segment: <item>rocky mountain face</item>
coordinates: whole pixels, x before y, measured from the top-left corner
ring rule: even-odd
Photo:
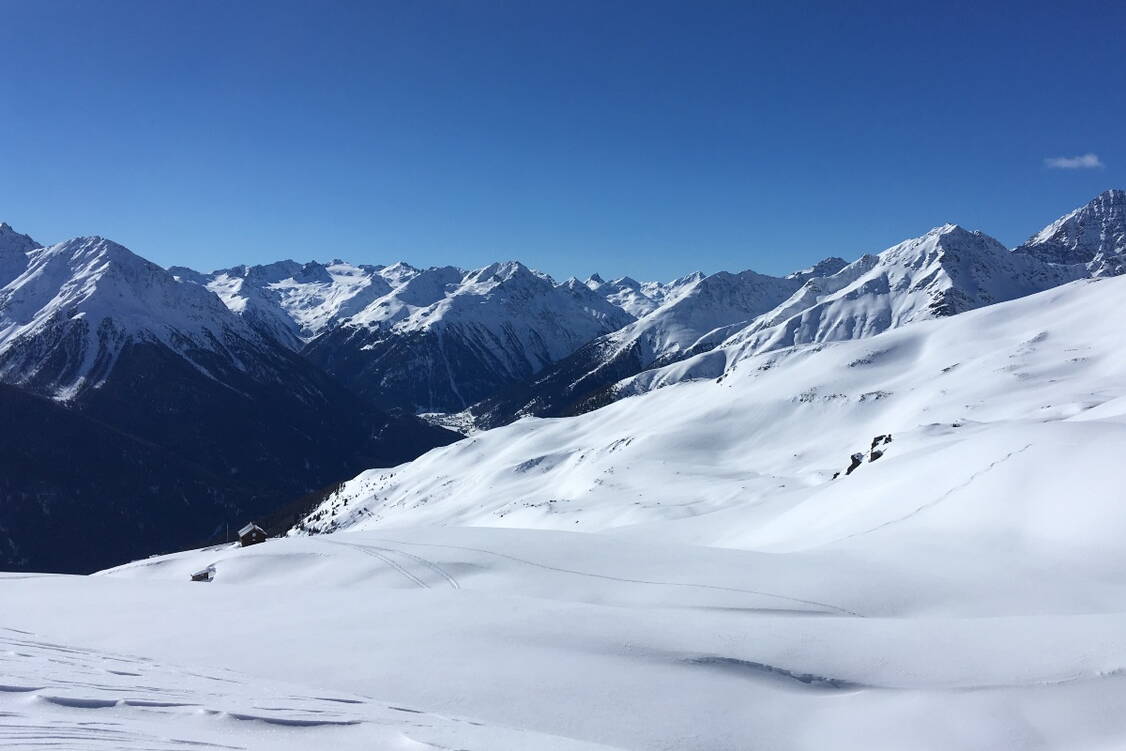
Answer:
[[[55,400],[49,408],[7,391],[6,412],[18,405],[26,425],[35,423],[29,415],[43,412],[59,431],[35,438],[58,446],[58,451],[36,451],[17,475],[26,480],[19,488],[10,487],[0,510],[1,529],[44,525],[39,534],[67,535],[84,522],[82,514],[63,514],[82,498],[98,514],[100,479],[110,478],[117,488],[133,487],[135,495],[113,499],[130,521],[126,534],[141,537],[160,526],[181,545],[203,540],[223,523],[267,512],[289,500],[346,477],[368,464],[393,465],[457,437],[411,417],[396,417],[376,409],[291,350],[257,330],[202,285],[180,282],[166,271],[104,238],[87,237],[25,252],[25,268],[0,289],[0,381],[25,393]],[[102,444],[123,446],[116,473],[96,472],[61,485],[50,479],[59,472],[51,457],[73,452],[78,466],[89,462],[90,447],[75,436],[105,434]],[[107,541],[67,555],[77,569],[105,565],[129,553]],[[54,562],[36,557],[23,534],[0,567],[55,567]],[[176,511],[168,507],[169,488],[184,488],[205,474],[214,492],[179,496]],[[19,440],[8,430],[4,440]]]
[[[604,281],[597,273],[591,276],[583,283],[591,290],[606,298],[611,303],[621,308],[636,318],[641,318],[651,313],[682,290],[700,281],[705,275],[701,272],[696,272],[668,283],[656,282],[639,282],[629,277],[624,277],[608,282]]]
[[[1071,212],[1049,225],[1013,251],[1031,256],[1048,263],[1060,265],[1085,266],[1088,274],[1095,277],[1112,276],[1126,273],[1126,191],[1113,189],[1104,192],[1084,206]]]
[[[466,272],[449,267],[428,269],[409,277],[398,287],[311,342],[304,350],[305,356],[360,393],[382,403],[424,412],[461,410],[505,386],[529,378],[597,336],[619,329],[633,318],[579,282],[559,284],[515,261]]]
[[[736,274],[725,272],[687,277],[662,290],[663,302],[646,315],[618,330],[594,340],[531,380],[517,385],[473,407],[472,416],[481,427],[496,427],[524,415],[555,416],[584,411],[605,404],[607,389],[617,382],[660,364],[680,359],[716,331],[752,320],[785,300],[816,270],[835,270],[845,263],[839,259],[827,259],[811,269],[781,278],[746,271]],[[628,289],[633,287],[616,283],[611,287]]]
[[[0,223],[0,286],[5,285],[24,271],[28,263],[26,253],[41,246],[29,236],[18,233],[7,223]]]
[[[297,351],[308,341],[356,313],[418,272],[405,264],[390,266],[355,265],[338,260],[325,264],[314,261],[303,264],[287,260],[264,265],[234,267],[204,274],[184,267],[173,267],[168,270],[182,280],[202,284],[220,297],[230,310],[239,314],[253,326]]]

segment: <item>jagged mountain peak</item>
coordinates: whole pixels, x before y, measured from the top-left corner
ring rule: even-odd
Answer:
[[[6,222],[0,222],[0,249],[10,246],[18,245],[25,246],[29,249],[40,247],[39,243],[35,242],[30,236],[17,232],[11,225]]]
[[[41,246],[30,236],[16,232],[8,223],[0,223],[0,287],[2,287],[23,272],[28,262],[27,253]]]
[[[620,287],[626,287],[637,290],[641,288],[641,284],[630,276],[624,276],[613,281],[613,284]]]
[[[1100,194],[1089,202],[1048,225],[1022,245],[1015,249],[1014,253],[1028,255],[1048,263],[1063,265],[1085,265],[1092,276],[1110,276],[1126,273],[1126,190],[1110,189]]]
[[[393,286],[401,284],[418,275],[421,270],[401,260],[390,265],[379,268],[378,274]]]
[[[555,286],[554,280],[547,274],[531,269],[520,261],[510,260],[490,264],[484,267],[467,272],[465,280],[467,283],[484,284],[497,282],[508,283],[515,281],[541,285],[546,284]]]
[[[785,277],[788,279],[808,279],[816,277],[828,276],[832,274],[836,273],[848,265],[848,262],[841,258],[836,256],[832,256],[821,260],[811,266],[801,270],[790,273]]]

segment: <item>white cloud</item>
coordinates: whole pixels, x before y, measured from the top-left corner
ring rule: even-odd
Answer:
[[[1083,169],[1104,168],[1105,166],[1096,154],[1092,153],[1088,153],[1083,155],[1071,157],[1063,157],[1047,158],[1044,160],[1046,167],[1057,169]]]

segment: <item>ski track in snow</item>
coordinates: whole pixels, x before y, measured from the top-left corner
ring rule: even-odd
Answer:
[[[493,556],[548,571],[624,583],[644,585],[690,588],[747,594],[784,600],[789,602],[823,608],[854,617],[863,617],[858,613],[840,606],[818,601],[803,599],[766,591],[698,583],[659,581],[622,577],[606,574],[558,567],[490,550],[464,546],[418,543],[385,538],[385,542],[401,545],[412,545],[424,547],[444,548]]]
[[[1026,451],[1032,447],[1030,443],[1021,448],[1006,454],[973,473],[962,482],[951,488],[935,499],[918,507],[904,515],[887,521],[869,529],[844,536],[833,542],[838,542],[869,534],[902,522],[938,505],[956,493],[971,486],[975,480],[1016,456]]]

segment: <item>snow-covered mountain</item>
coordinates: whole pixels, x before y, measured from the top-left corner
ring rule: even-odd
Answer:
[[[759,353],[802,344],[866,338],[916,321],[953,315],[1038,292],[1087,276],[1087,267],[1048,264],[1026,254],[1012,253],[991,237],[953,225],[945,225],[876,254],[865,255],[842,268],[843,261],[835,259],[789,277],[798,286],[792,295],[761,315],[699,334],[677,357],[654,361],[651,365],[602,382],[603,392],[586,406],[593,407],[627,396],[687,379],[716,378],[741,359]],[[524,408],[526,412],[541,414],[545,412]]]
[[[694,273],[668,283],[658,282],[639,282],[627,276],[607,282],[597,274],[593,274],[584,282],[588,288],[604,297],[613,304],[625,310],[636,318],[640,318],[652,312],[685,287],[701,280],[705,275],[701,272]]]
[[[1126,273],[1126,191],[1113,189],[1104,192],[1087,204],[1069,213],[1046,227],[1013,252],[1029,255],[1052,264],[1085,266],[1091,276],[1110,276]]]
[[[386,404],[404,406],[420,411],[458,411],[509,384],[526,379],[600,335],[619,329],[633,317],[575,279],[562,284],[517,262],[505,262],[467,272],[450,267],[428,269],[406,277],[403,283],[311,342],[304,351],[307,357],[359,392]]]
[[[7,223],[0,222],[0,287],[6,285],[25,270],[28,264],[27,253],[41,245],[27,235],[18,233]]]
[[[806,343],[863,338],[919,320],[952,315],[1031,294],[1080,278],[1085,275],[1070,269],[1062,269],[1011,253],[992,237],[948,224],[934,229],[920,237],[905,241],[874,255],[866,255],[832,275],[810,278],[793,296],[726,340],[722,345],[745,344],[756,351]]]
[[[124,348],[131,343],[153,343],[176,353],[213,378],[219,367],[246,370],[260,350],[272,346],[226,308],[217,297],[199,286],[179,283],[168,272],[115,243],[100,237],[82,237],[27,252],[25,268],[0,289],[0,380],[55,397],[69,399],[104,382]],[[273,377],[280,377],[281,371],[276,368]]]
[[[168,270],[180,279],[202,284],[219,296],[229,309],[244,317],[248,322],[295,350],[340,321],[361,310],[375,299],[387,294],[419,271],[404,264],[389,266],[354,265],[338,259],[326,264],[314,261],[303,264],[287,260],[265,265],[240,266],[204,274],[184,267],[172,267]]]
[[[132,487],[136,495],[113,506],[129,544],[124,548],[109,544],[57,549],[39,544],[81,530],[82,515],[70,513],[76,495],[101,487],[102,472],[77,478],[57,470],[45,449],[19,461],[23,466],[8,469],[24,479],[0,505],[0,529],[7,538],[5,566],[58,568],[63,560],[74,570],[87,569],[171,541],[178,546],[207,538],[229,514],[270,512],[287,501],[346,477],[371,462],[394,463],[454,437],[411,418],[390,417],[357,398],[316,367],[246,322],[203,285],[181,282],[165,270],[105,238],[85,237],[2,257],[10,269],[21,256],[24,268],[0,288],[0,381],[28,393],[54,399],[86,420],[69,420],[51,407],[4,391],[5,411],[19,409],[27,425],[40,420],[57,426],[57,435],[46,436],[74,453],[91,450],[73,443],[75,436],[101,434],[101,441],[121,447],[115,487]],[[214,493],[176,499],[191,510],[189,523],[155,502],[167,500],[169,487],[186,488],[185,471],[195,483],[202,474],[213,478]],[[12,431],[0,431],[2,463],[16,462],[27,439]],[[159,533],[137,534],[175,518],[178,524]],[[147,478],[131,486],[127,479]]]
[[[179,279],[204,285],[253,328],[304,354],[359,392],[390,406],[426,412],[458,411],[504,386],[531,376],[597,336],[619,328],[635,318],[614,297],[573,279],[562,284],[515,261],[468,271],[452,267],[418,269],[402,262],[388,266],[358,265],[335,259],[330,263],[284,261],[262,266],[240,266],[203,274],[181,266],[169,269]],[[647,284],[645,288],[658,297],[675,284]]]
[[[678,280],[664,288],[661,304],[639,319],[582,347],[541,374],[473,407],[471,411],[477,424],[488,428],[504,424],[521,415],[555,416],[599,406],[607,388],[620,380],[644,371],[663,361],[675,361],[694,348],[701,338],[718,329],[747,322],[778,305],[800,287],[808,274],[836,270],[846,262],[835,258],[822,261],[811,269],[782,278],[763,275],[749,270],[737,274],[722,272],[706,276],[698,274]]]

